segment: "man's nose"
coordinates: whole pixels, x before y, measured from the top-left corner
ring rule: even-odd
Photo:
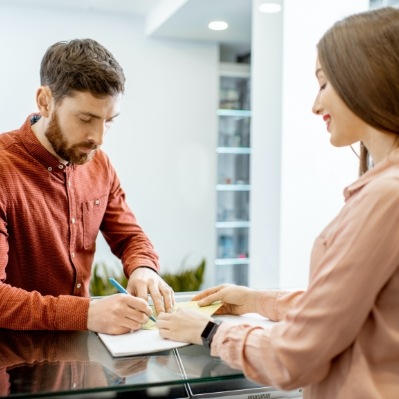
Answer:
[[[103,143],[105,134],[107,129],[105,123],[98,123],[93,129],[90,133],[88,140],[93,143],[97,146],[101,146]]]

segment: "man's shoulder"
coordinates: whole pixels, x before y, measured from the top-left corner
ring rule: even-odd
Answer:
[[[17,140],[18,130],[16,130],[12,131],[3,133],[0,134],[0,151],[2,150],[6,150],[10,147],[17,143]]]
[[[4,183],[4,179],[11,181],[19,174],[21,170],[21,166],[20,162],[24,155],[24,147],[20,144],[22,144],[20,137],[20,130],[16,130],[0,134],[0,175],[3,185]]]

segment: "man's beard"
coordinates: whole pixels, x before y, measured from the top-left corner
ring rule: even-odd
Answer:
[[[66,161],[71,164],[76,164],[80,165],[84,164],[92,159],[96,151],[92,151],[86,154],[87,153],[80,152],[82,148],[95,150],[99,147],[89,142],[83,142],[75,144],[68,148],[68,143],[65,137],[66,136],[60,127],[57,114],[58,113],[54,112],[47,129],[45,135],[47,139],[53,148],[55,152],[61,159]]]

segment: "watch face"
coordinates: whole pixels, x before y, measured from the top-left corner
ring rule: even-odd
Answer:
[[[210,333],[213,329],[215,327],[215,323],[211,321],[206,325],[206,326],[201,335],[202,338],[207,339]]]
[[[201,338],[204,346],[210,348],[212,341],[213,337],[215,334],[220,324],[220,322],[216,321],[217,322],[209,321],[207,325],[204,329],[201,335]]]

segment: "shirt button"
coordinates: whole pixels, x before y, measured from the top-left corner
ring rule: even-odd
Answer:
[[[60,164],[58,165],[59,169],[63,169],[64,167],[64,165]]]
[[[68,186],[71,187],[71,183],[72,182],[68,181]]]
[[[48,167],[48,171],[52,172],[50,171],[52,171],[52,167]]]
[[[96,200],[95,201],[95,205],[99,205],[100,204],[100,200],[98,199]]]
[[[81,283],[78,283],[76,287],[79,289],[81,288]]]
[[[71,254],[72,258],[76,257],[75,256],[75,253],[73,251]]]
[[[73,225],[76,221],[75,218],[72,218],[71,221]]]

